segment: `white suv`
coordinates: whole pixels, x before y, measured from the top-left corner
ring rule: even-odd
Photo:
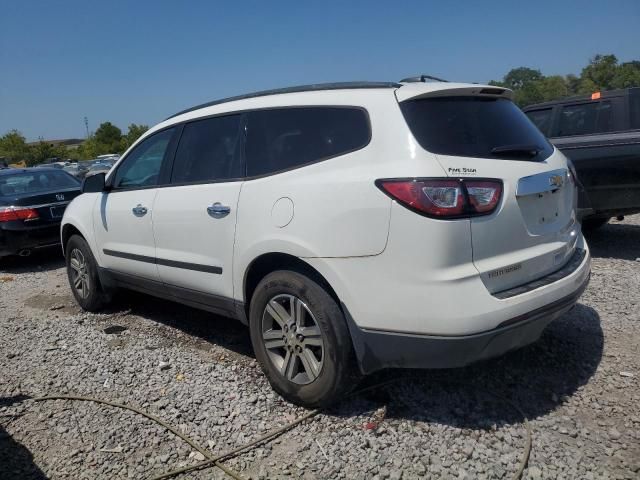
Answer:
[[[305,406],[325,405],[343,394],[357,376],[386,367],[444,368],[461,366],[535,342],[547,324],[573,307],[589,280],[590,256],[575,216],[576,191],[572,171],[566,160],[511,101],[512,91],[490,86],[436,82],[405,81],[400,83],[354,83],[319,85],[270,91],[209,103],[178,113],[150,130],[126,152],[109,173],[86,178],[82,194],[66,208],[61,232],[71,287],[81,308],[92,311],[103,307],[116,287],[135,289],[234,318],[248,325],[256,356],[274,389],[288,400]]]

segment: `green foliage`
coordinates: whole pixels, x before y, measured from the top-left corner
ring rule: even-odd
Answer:
[[[57,157],[61,159],[67,158],[67,148],[61,145],[52,145],[43,141],[39,141],[37,144],[30,145],[25,159],[27,166],[33,166],[41,163],[50,158]]]
[[[23,161],[21,160],[26,160],[28,149],[25,137],[18,131],[14,129],[10,131],[1,137],[0,138],[0,157],[5,157],[9,163]]]
[[[541,70],[536,70],[526,67],[519,67],[509,71],[504,77],[503,82],[506,87],[513,90],[519,90],[528,87],[544,78],[540,71]]]
[[[133,123],[129,125],[127,134],[122,137],[121,144],[121,148],[123,152],[128,148],[141,136],[150,128],[146,125],[138,125]]]
[[[582,71],[580,77],[572,74],[564,76],[545,76],[538,70],[525,67],[519,67],[511,70],[503,77],[502,81],[492,81],[488,84],[509,88],[514,91],[514,100],[521,107],[536,103],[548,101],[578,94],[589,94],[598,91],[640,86],[640,61],[635,61],[619,64],[616,55],[602,55],[598,54],[591,59],[589,63]]]
[[[624,63],[619,66],[615,77],[612,81],[612,88],[627,88],[636,86],[640,86],[640,61],[634,61],[630,62]]]
[[[98,128],[85,142],[77,148],[70,149],[63,145],[52,145],[46,142],[42,141],[28,145],[23,135],[16,130],[11,130],[0,138],[0,158],[6,158],[9,163],[25,162],[27,166],[37,165],[50,158],[57,157],[62,159],[81,160],[91,159],[103,154],[114,153],[122,153],[142,135],[149,127],[145,125],[130,124],[127,133],[123,135],[121,129],[109,122],[104,122]]]
[[[92,137],[88,141],[95,142],[95,148],[106,151],[103,153],[121,153],[122,130],[110,122],[103,122],[98,128]]]

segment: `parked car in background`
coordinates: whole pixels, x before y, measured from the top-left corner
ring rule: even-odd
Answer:
[[[399,83],[359,83],[316,85],[258,93],[198,106],[173,116],[145,133],[107,175],[101,173],[85,178],[82,195],[66,210],[61,231],[70,286],[77,303],[92,312],[106,305],[115,287],[135,289],[239,319],[248,326],[256,357],[274,389],[290,401],[307,406],[326,405],[354,386],[353,378],[385,367],[454,368],[535,342],[547,325],[572,307],[589,282],[590,256],[575,216],[575,184],[565,159],[513,103],[511,91],[498,87],[440,82],[425,83],[409,79]]]
[[[56,162],[52,163],[43,163],[35,165],[33,168],[46,168],[50,169],[52,168],[56,169],[60,169],[64,168],[64,163],[59,163]]]
[[[72,199],[80,194],[80,182],[71,175],[59,169],[42,167],[23,169],[6,169],[0,171],[0,257],[14,254],[29,255],[33,249],[59,244],[60,240],[59,235],[60,223],[65,209]]]
[[[589,96],[575,97],[528,106],[523,110],[537,127],[573,162],[581,187],[579,197],[579,212],[585,229],[595,229],[607,223],[611,217],[628,215],[640,212],[640,87],[602,92],[597,92]]]
[[[113,166],[116,162],[112,159],[102,159],[92,163],[88,169],[84,176],[93,175],[97,173],[108,173]]]

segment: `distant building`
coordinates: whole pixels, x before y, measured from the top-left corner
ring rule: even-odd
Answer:
[[[58,140],[40,140],[33,142],[26,143],[30,146],[39,144],[41,142],[48,144],[51,146],[57,146],[64,145],[67,149],[72,150],[76,149],[84,143],[85,139],[60,139]]]

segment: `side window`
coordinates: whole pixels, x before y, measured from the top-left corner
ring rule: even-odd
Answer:
[[[548,136],[551,125],[552,119],[552,108],[548,108],[544,109],[525,112],[527,116],[545,136]]]
[[[161,167],[168,145],[175,130],[174,128],[169,128],[148,138],[143,141],[132,150],[123,161],[116,171],[113,185],[116,188],[139,188],[153,186],[158,184],[159,176]]]
[[[630,101],[629,105],[630,111],[630,129],[640,129],[640,88],[631,89],[629,96]]]
[[[583,135],[588,134],[609,132],[613,129],[612,116],[612,106],[610,101],[600,101],[573,105],[569,105],[562,107],[559,130],[559,136]]]
[[[249,112],[246,149],[247,165],[247,176],[254,176],[276,172],[344,154],[363,148],[369,143],[371,133],[367,113],[362,109],[350,107],[291,107]]]
[[[230,116],[215,117],[188,123],[184,127],[176,153],[171,179],[171,183],[179,183],[224,180],[242,177],[241,165],[237,155],[240,133],[241,115],[228,115]]]

